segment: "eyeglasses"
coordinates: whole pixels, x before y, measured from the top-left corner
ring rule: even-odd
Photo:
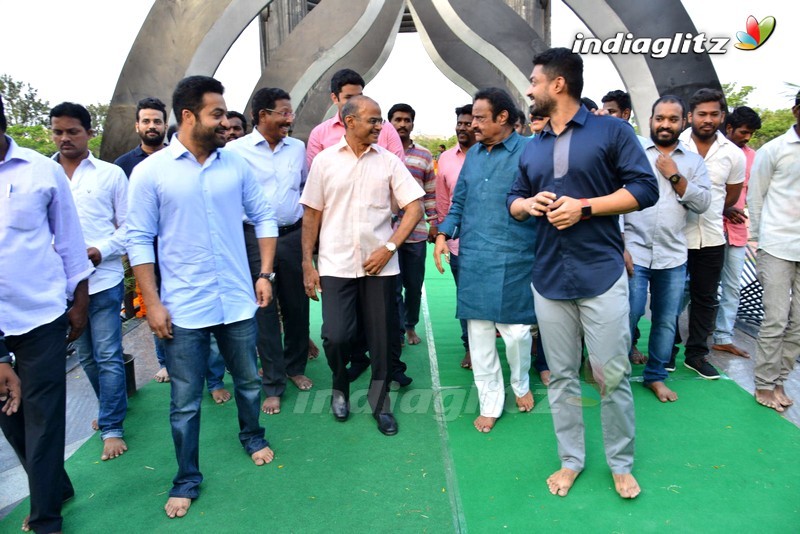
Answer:
[[[384,120],[381,118],[375,118],[363,119],[355,115],[347,115],[350,117],[354,117],[355,119],[369,123],[373,127],[384,123]]]
[[[294,119],[296,116],[296,114],[292,112],[284,111],[280,111],[272,109],[264,108],[263,110],[268,112],[271,113],[276,113],[280,115],[285,119]]]

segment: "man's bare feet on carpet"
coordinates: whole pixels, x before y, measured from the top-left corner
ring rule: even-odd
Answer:
[[[640,352],[636,346],[633,346],[629,358],[630,362],[635,365],[642,365],[647,363],[648,358],[644,354]]]
[[[157,382],[162,383],[166,383],[170,381],[170,377],[168,372],[164,366],[154,375],[153,379]]]
[[[262,405],[261,409],[263,413],[270,415],[276,414],[280,413],[280,406],[281,402],[280,397],[276,396],[271,396],[266,398]]]
[[[515,400],[520,412],[529,412],[533,410],[534,404],[534,399],[532,394],[529,390],[526,394],[521,397],[516,397]]]
[[[100,459],[104,461],[117,458],[123,454],[128,450],[126,443],[122,438],[115,437],[105,438],[104,443],[103,452]]]
[[[678,398],[677,394],[667,387],[664,382],[660,382],[644,383],[645,387],[653,391],[657,398],[663,403],[676,401]]]
[[[470,351],[466,351],[465,355],[461,362],[461,367],[465,369],[470,370],[472,369]]]
[[[711,347],[712,350],[729,353],[739,357],[746,358],[751,358],[748,352],[738,347],[731,343],[732,344],[713,344]]]
[[[632,499],[636,497],[641,493],[641,489],[632,474],[628,473],[629,474],[612,474],[616,490],[620,497],[627,499]]]
[[[551,378],[551,371],[547,370],[546,370],[539,372],[540,379],[543,385],[545,386],[549,386]]]
[[[306,376],[301,374],[301,375],[290,376],[288,377],[295,385],[299,390],[304,391],[310,390],[313,386],[313,382]]]
[[[785,394],[785,390],[783,386],[776,386],[774,390],[774,395],[776,399],[782,406],[787,407],[793,405],[793,400]]]
[[[420,343],[421,341],[420,337],[416,333],[415,329],[411,328],[413,329],[406,329],[406,336],[409,345],[416,345]]]
[[[309,339],[308,358],[310,360],[316,359],[319,355],[320,354],[320,350],[317,345],[312,341],[314,340]]]
[[[93,421],[92,419],[91,426],[92,430],[97,431],[99,430],[99,426],[97,421],[95,418]]]
[[[231,394],[224,388],[219,388],[211,392],[212,397],[217,404],[223,404],[231,399]]]
[[[562,468],[551,475],[546,482],[552,495],[557,495],[562,497],[566,496],[573,485],[580,472],[567,468]]]
[[[30,526],[29,525],[29,520],[30,516],[29,515],[24,518],[22,523],[21,530],[25,532],[30,532],[31,530]]]
[[[775,410],[780,413],[784,412],[785,408],[783,404],[778,400],[773,390],[767,390],[755,389],[755,398],[758,403],[762,405]]]
[[[270,447],[265,447],[258,451],[254,452],[251,456],[252,460],[257,466],[261,466],[270,463],[274,458],[274,453]]]
[[[170,497],[167,502],[164,508],[167,516],[170,518],[178,518],[183,517],[187,514],[188,510],[191,505],[191,499],[187,498],[174,497]]]
[[[479,432],[486,433],[490,432],[498,419],[493,417],[480,416],[475,419],[473,423],[475,427]]]

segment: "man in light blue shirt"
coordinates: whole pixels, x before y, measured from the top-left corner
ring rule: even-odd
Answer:
[[[191,76],[180,81],[173,94],[173,109],[179,129],[171,144],[135,167],[130,184],[127,250],[148,310],[148,323],[157,336],[165,340],[166,366],[171,378],[170,420],[179,468],[164,510],[170,518],[185,516],[203,480],[199,467],[199,428],[204,372],[208,358],[211,333],[215,335],[222,355],[234,381],[241,443],[256,465],[268,464],[274,456],[258,423],[260,394],[255,355],[256,327],[253,318],[256,308],[267,306],[272,299],[271,276],[277,230],[272,210],[246,162],[233,152],[222,150],[228,125],[222,84],[207,76]],[[241,222],[245,216],[254,223],[262,261],[254,292],[248,268]],[[161,281],[161,295],[156,291],[153,269],[154,256],[153,241],[157,237]]]
[[[275,211],[278,227],[278,236],[274,266],[275,278],[273,285],[277,292],[271,304],[257,311],[258,339],[257,345],[262,367],[262,385],[266,397],[261,410],[269,415],[279,413],[281,398],[285,390],[287,377],[301,390],[309,390],[314,384],[305,374],[309,350],[309,303],[303,284],[301,229],[304,210],[299,201],[307,176],[305,144],[301,141],[288,136],[294,117],[289,93],[279,88],[261,88],[253,95],[252,106],[253,132],[228,144],[227,148],[243,157],[248,163]],[[243,226],[251,274],[256,280],[261,265],[255,228],[248,220]],[[282,343],[278,305],[282,311],[284,339]]]
[[[0,352],[0,427],[28,475],[30,494],[30,515],[22,529],[40,532],[62,531],[61,503],[75,494],[64,467],[66,392],[64,361],[67,342],[76,340],[86,327],[89,302],[88,279],[94,269],[87,256],[86,246],[67,178],[58,164],[28,149],[21,148],[9,137],[5,136],[6,120],[0,98],[0,250]],[[67,311],[67,299],[74,301],[72,307]],[[15,355],[13,366],[10,351]]]

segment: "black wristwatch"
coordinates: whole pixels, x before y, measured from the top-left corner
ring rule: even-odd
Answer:
[[[673,184],[677,184],[681,179],[681,175],[676,173],[667,178]]]
[[[273,272],[269,273],[259,273],[258,278],[261,278],[266,279],[271,282],[275,281],[276,274]]]
[[[588,200],[584,198],[581,198],[580,201],[582,205],[581,212],[581,216],[580,220],[583,221],[590,219],[592,216],[592,207]]]

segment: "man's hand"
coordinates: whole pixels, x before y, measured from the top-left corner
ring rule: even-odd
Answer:
[[[438,232],[438,227],[434,225],[430,225],[427,240],[428,243],[435,243],[437,234]]]
[[[311,265],[304,265],[303,268],[305,294],[311,299],[315,301],[320,301],[317,292],[323,292],[320,283],[320,278],[317,270]]]
[[[93,247],[89,247],[87,250],[88,257],[93,264],[95,266],[99,265],[102,261],[102,254],[97,248]]]
[[[582,212],[582,204],[579,200],[566,196],[562,196],[550,205],[547,215],[549,222],[555,226],[558,230],[563,230],[572,226],[580,221]]]
[[[379,275],[382,270],[392,257],[393,253],[388,250],[384,245],[371,253],[363,265],[363,267],[368,275]]]
[[[21,383],[17,375],[10,364],[6,363],[0,363],[0,402],[6,402],[0,410],[4,414],[9,416],[17,412],[21,403]]]
[[[444,255],[446,260],[449,265],[450,261],[450,253],[449,248],[446,243],[446,239],[444,235],[440,235],[436,237],[434,251],[434,259],[436,267],[439,272],[443,274],[445,272],[441,260],[441,256]]]
[[[272,290],[272,283],[268,279],[260,278],[256,282],[255,286],[256,302],[260,308],[264,308],[268,306],[272,300],[273,295]]]
[[[632,257],[627,249],[625,249],[623,254],[625,267],[629,278],[633,277],[634,273],[634,265],[632,259]]]
[[[724,217],[725,217],[733,223],[738,224],[744,224],[748,218],[744,211],[735,207],[731,207],[724,210],[723,213]]]
[[[542,191],[530,199],[530,205],[527,207],[530,215],[540,217],[548,214],[553,204],[556,200],[556,194],[546,191]]]
[[[147,306],[147,320],[152,332],[160,339],[173,339],[172,326],[170,314],[160,301],[154,305],[152,304]]]
[[[77,284],[74,293],[74,297],[73,304],[67,312],[70,327],[67,337],[67,342],[72,342],[79,338],[85,329],[88,323],[88,309],[89,303],[88,284],[88,280],[83,280]]]
[[[669,178],[669,177],[679,173],[677,165],[671,157],[670,155],[666,155],[662,153],[657,158],[655,163],[657,169],[665,178]]]

